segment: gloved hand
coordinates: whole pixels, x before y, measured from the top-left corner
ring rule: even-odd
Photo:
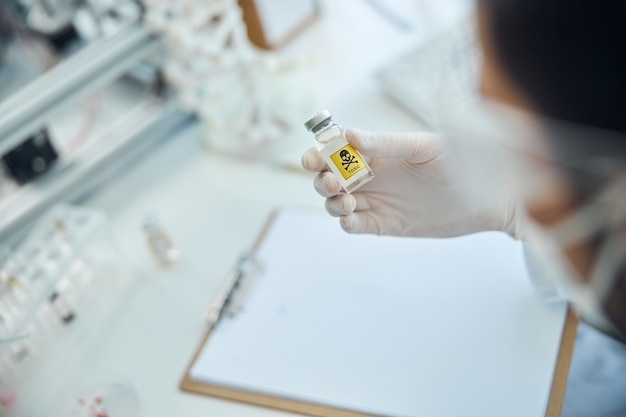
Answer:
[[[492,207],[485,207],[480,204],[472,205],[464,199],[448,166],[454,161],[447,161],[446,143],[442,137],[431,133],[391,133],[369,132],[349,128],[345,138],[367,159],[376,177],[351,194],[343,193],[339,182],[315,148],[311,148],[303,154],[301,162],[306,171],[319,172],[314,181],[314,186],[318,193],[327,198],[326,209],[333,216],[340,217],[341,228],[351,233],[423,237],[448,237],[490,230],[500,230],[516,236],[516,203],[505,201]]]

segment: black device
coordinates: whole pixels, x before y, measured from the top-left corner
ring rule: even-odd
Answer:
[[[50,168],[58,158],[58,154],[54,147],[50,138],[48,130],[44,128],[13,149],[2,156],[2,161],[9,176],[15,180],[18,184],[22,185],[32,181],[49,170]]]

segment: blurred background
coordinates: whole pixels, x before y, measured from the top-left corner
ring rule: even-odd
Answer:
[[[341,94],[363,77],[373,78],[375,83],[424,122],[433,122],[427,104],[435,90],[444,49],[453,43],[465,50],[470,37],[461,30],[446,30],[466,19],[470,5],[457,1],[439,5],[434,1],[384,3],[377,0],[368,0],[332,7],[338,21],[326,22],[323,18],[331,6],[312,0],[281,2],[277,0],[237,1],[77,0],[7,0],[1,5],[0,56],[0,150],[3,156],[0,189],[0,237],[20,228],[29,217],[19,220],[26,205],[36,213],[34,197],[26,198],[23,186],[35,181],[55,183],[55,187],[41,187],[41,200],[69,198],[60,188],[75,194],[87,189],[100,173],[113,163],[121,163],[142,136],[157,137],[140,131],[147,129],[162,130],[190,115],[203,123],[205,143],[219,151],[278,164],[296,164],[303,143],[310,143],[301,121],[320,107],[329,95],[353,97],[351,93]],[[40,150],[10,153],[30,143],[35,139]],[[71,171],[80,171],[79,181],[70,181]],[[48,194],[44,189],[60,189]],[[133,125],[132,133],[124,124]]]
[[[180,393],[176,385],[203,331],[202,314],[228,268],[252,240],[271,211],[281,205],[322,205],[298,159],[313,142],[302,123],[321,108],[329,108],[344,127],[403,131],[437,128],[437,117],[432,106],[443,71],[455,71],[468,81],[455,92],[458,101],[474,93],[478,57],[472,33],[472,1],[349,0],[338,2],[326,0],[2,0],[0,8],[0,247],[0,416],[83,415],[96,409],[77,404],[97,391],[111,399],[119,411],[110,415],[185,415],[207,411],[216,415],[272,415],[285,414],[221,401],[193,398]]]

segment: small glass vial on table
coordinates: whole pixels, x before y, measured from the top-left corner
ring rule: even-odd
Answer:
[[[327,163],[330,169],[340,181],[342,187],[347,193],[351,193],[369,181],[374,177],[374,173],[359,153],[348,142],[345,137],[344,129],[339,125],[332,121],[332,114],[327,110],[322,110],[305,122],[306,129],[315,135],[314,143],[323,158]]]

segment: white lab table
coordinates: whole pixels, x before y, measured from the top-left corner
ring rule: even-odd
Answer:
[[[97,342],[75,359],[67,373],[76,375],[105,372],[121,375],[131,383],[139,395],[141,416],[271,416],[285,414],[279,411],[181,392],[178,384],[204,332],[202,317],[226,272],[241,252],[251,245],[272,210],[283,205],[323,206],[323,199],[312,190],[312,175],[260,162],[239,159],[210,150],[201,141],[202,130],[200,123],[192,123],[91,197],[85,204],[106,211],[120,250],[133,270],[134,282],[120,304],[116,306],[106,327],[94,330]],[[441,13],[435,1],[421,2],[415,7],[408,2],[398,2],[398,9],[414,12],[416,24],[410,32],[402,32],[393,27],[364,2],[354,0],[337,2],[323,2],[323,19],[289,45],[285,54],[304,49],[314,51],[309,83],[318,91],[318,105],[332,109],[339,123],[365,129],[420,130],[419,123],[383,95],[372,76],[373,71],[432,32],[436,21],[445,22],[445,13]],[[181,251],[181,261],[169,270],[159,270],[150,257],[141,228],[144,216],[151,213],[156,215]],[[405,18],[412,20],[411,13],[405,13]],[[303,150],[312,142],[302,143]]]

